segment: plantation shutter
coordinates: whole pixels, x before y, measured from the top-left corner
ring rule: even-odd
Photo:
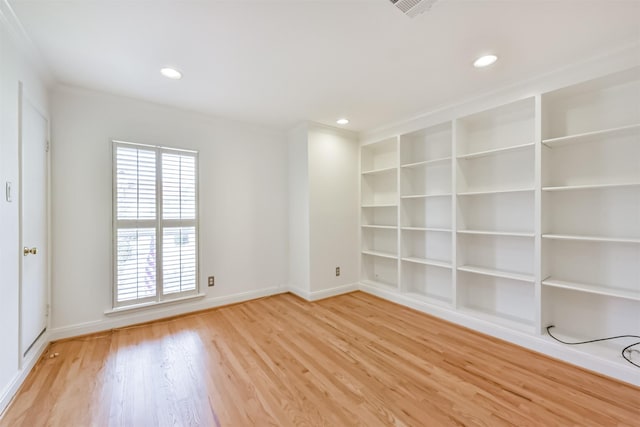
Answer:
[[[146,303],[183,296],[198,292],[197,267],[197,153],[193,152],[119,142],[114,142],[114,250],[115,262],[114,307],[133,304]]]
[[[165,295],[179,292],[192,291],[196,289],[196,195],[195,156],[165,151],[162,155],[162,194],[163,206],[162,213],[163,235],[163,291]]]

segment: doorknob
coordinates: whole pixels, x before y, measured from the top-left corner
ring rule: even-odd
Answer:
[[[26,256],[30,254],[35,255],[37,254],[37,248],[35,247],[31,248],[25,247],[23,249],[23,255]]]

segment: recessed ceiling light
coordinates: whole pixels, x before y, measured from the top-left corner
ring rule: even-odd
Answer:
[[[474,61],[473,65],[477,68],[481,68],[486,67],[495,63],[498,59],[496,55],[486,55],[480,57]]]
[[[349,120],[345,118],[341,118],[336,121],[337,124],[341,125],[345,125],[349,123]]]
[[[162,68],[160,71],[162,75],[170,79],[174,79],[177,80],[182,78],[182,73],[179,71],[173,68],[165,67],[167,68]]]

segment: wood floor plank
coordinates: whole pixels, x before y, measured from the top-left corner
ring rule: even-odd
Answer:
[[[581,369],[476,332],[360,292],[310,303],[286,294],[143,325],[52,343],[0,420],[0,427],[11,426],[335,426],[618,426],[637,426],[640,418],[640,389]]]

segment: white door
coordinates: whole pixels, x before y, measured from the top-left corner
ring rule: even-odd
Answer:
[[[21,235],[22,249],[20,306],[21,326],[21,352],[23,357],[46,328],[48,294],[47,289],[47,189],[48,167],[47,155],[48,145],[48,122],[29,101],[22,97],[22,106],[21,147]]]

